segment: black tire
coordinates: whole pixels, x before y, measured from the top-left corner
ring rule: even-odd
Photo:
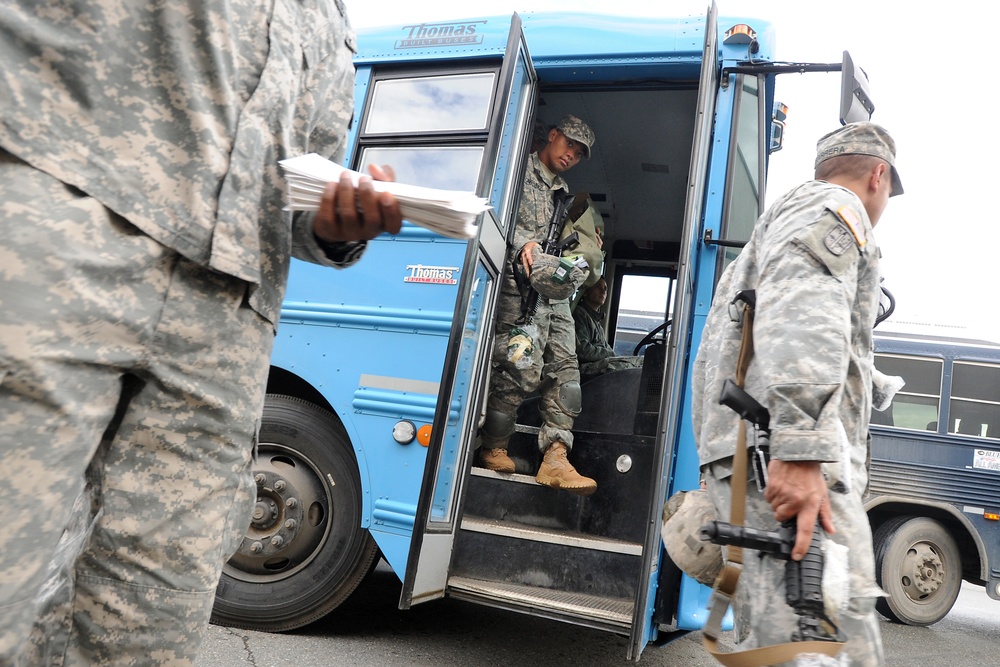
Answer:
[[[213,607],[212,623],[251,630],[278,632],[295,629],[321,618],[345,601],[377,561],[378,548],[368,531],[361,527],[362,495],[356,460],[349,440],[339,421],[329,412],[307,401],[287,396],[269,395],[265,401],[255,471],[258,499],[254,517],[236,555],[225,565]]]
[[[873,536],[877,582],[890,597],[878,599],[875,609],[891,621],[916,626],[926,626],[937,622],[946,616],[953,606],[959,594],[962,580],[962,566],[957,544],[942,524],[930,518],[902,516],[893,518],[880,526]]]

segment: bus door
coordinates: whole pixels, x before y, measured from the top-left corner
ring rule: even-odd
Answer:
[[[692,337],[692,304],[695,297],[696,256],[703,247],[700,237],[719,83],[718,74],[717,7],[713,0],[707,16],[693,140],[687,180],[687,193],[674,299],[673,323],[667,341],[668,348],[657,430],[656,484],[649,509],[649,526],[644,547],[642,572],[649,574],[639,589],[628,656],[637,658],[652,638],[654,610],[657,618],[666,620],[677,610],[696,610],[688,616],[700,616],[705,607],[706,588],[688,577],[682,577],[677,588],[678,569],[663,556],[659,519],[663,504],[677,483],[688,484],[680,488],[694,488],[687,479],[673,480],[675,469],[697,471],[697,459],[678,465],[674,458],[697,456],[692,441],[685,450],[679,446],[681,417],[685,401],[690,402],[689,392],[685,391],[685,374]],[[674,627],[687,631],[681,618],[676,618]],[[702,618],[694,623],[700,627]]]
[[[628,657],[637,659],[654,634],[654,606],[664,605],[672,622],[677,598],[652,600],[662,582],[658,574],[662,550],[659,534],[660,517],[674,460],[674,446],[682,398],[694,277],[689,266],[698,250],[717,90],[716,15],[712,12],[692,19],[686,28],[705,29],[705,37],[684,51],[684,67],[665,56],[656,67],[643,70],[644,84],[637,83],[634,72],[607,65],[594,55],[570,77],[558,67],[566,46],[551,46],[565,27],[559,20],[526,26],[538,58],[538,116],[522,119],[521,131],[536,122],[552,127],[565,113],[582,113],[595,124],[597,153],[566,176],[573,192],[589,192],[597,202],[621,202],[645,211],[670,210],[670,216],[641,217],[647,227],[628,226],[638,216],[610,214],[608,262],[615,265],[636,259],[622,249],[656,241],[658,248],[681,247],[684,255],[675,311],[684,322],[670,344],[666,362],[610,373],[582,383],[582,410],[574,425],[573,465],[599,483],[594,495],[583,498],[537,484],[539,416],[537,395],[525,398],[507,449],[518,470],[504,475],[465,461],[472,447],[485,375],[472,370],[468,384],[475,386],[466,402],[450,400],[450,432],[430,455],[418,520],[422,535],[413,537],[404,605],[444,594],[459,599],[629,636]],[[658,156],[682,166],[676,196],[664,194],[666,188],[631,189],[637,179],[612,179],[602,165],[637,158],[636,147],[652,141],[647,129],[669,111],[688,124],[681,152],[654,151]],[[443,384],[454,375],[453,397],[473,364],[471,352],[446,374]],[[648,409],[642,389],[655,371],[655,405]],[[617,48],[614,36],[590,43],[592,50]],[[516,189],[523,171],[519,167],[506,181]],[[644,258],[659,266],[674,258],[657,256]],[[482,363],[489,354],[488,344],[477,352]],[[488,332],[479,329],[478,340],[488,340]],[[439,407],[438,429],[446,417]]]
[[[480,171],[478,192],[489,198],[492,209],[480,220],[479,238],[468,246],[437,402],[399,607],[404,608],[444,596],[455,533],[459,520],[458,506],[467,458],[471,453],[488,382],[489,361],[492,348],[492,313],[506,251],[506,241],[513,226],[523,164],[530,138],[528,118],[533,114],[536,77],[524,39],[520,17],[515,13],[510,22],[506,51],[493,94],[488,141]]]

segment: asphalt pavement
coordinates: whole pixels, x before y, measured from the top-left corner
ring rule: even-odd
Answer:
[[[211,626],[196,667],[298,667],[355,666],[360,667],[439,666],[443,667],[516,666],[574,667],[628,665],[626,637],[449,599],[433,601],[404,611],[397,609],[400,586],[394,574],[382,563],[345,604],[320,621],[292,633],[271,634]],[[956,606],[945,619],[931,627],[919,628],[882,621],[887,667],[988,667],[999,664],[996,648],[1000,639],[1000,602],[988,598],[983,588],[965,584]],[[662,647],[645,648],[639,666],[712,667],[719,665],[703,650],[700,633],[693,633]]]

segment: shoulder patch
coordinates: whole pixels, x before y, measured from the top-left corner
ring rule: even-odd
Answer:
[[[863,248],[867,243],[867,239],[863,224],[860,218],[856,212],[847,205],[840,207],[836,212],[837,216],[846,224],[852,233],[856,241],[859,248]]]
[[[803,228],[793,239],[793,243],[804,249],[826,268],[831,275],[839,278],[851,272],[865,252],[865,248],[860,247],[857,236],[838,212],[828,207],[819,219]],[[864,228],[859,217],[859,230]],[[846,213],[850,217],[850,209]]]
[[[856,240],[850,231],[838,225],[830,230],[824,238],[824,245],[833,255],[840,256],[850,248],[854,247]]]

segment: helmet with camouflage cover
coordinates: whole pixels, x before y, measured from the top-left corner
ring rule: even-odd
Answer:
[[[568,299],[586,280],[589,270],[586,260],[581,257],[559,257],[543,253],[537,244],[532,250],[532,256],[533,260],[529,277],[530,284],[541,296],[551,300],[559,300]]]
[[[701,527],[717,519],[715,509],[706,491],[699,489],[691,491],[683,491],[673,494],[664,506],[661,527],[661,535],[668,555],[681,570],[698,581],[709,586],[713,585],[723,566],[721,546],[701,540],[700,536]]]

